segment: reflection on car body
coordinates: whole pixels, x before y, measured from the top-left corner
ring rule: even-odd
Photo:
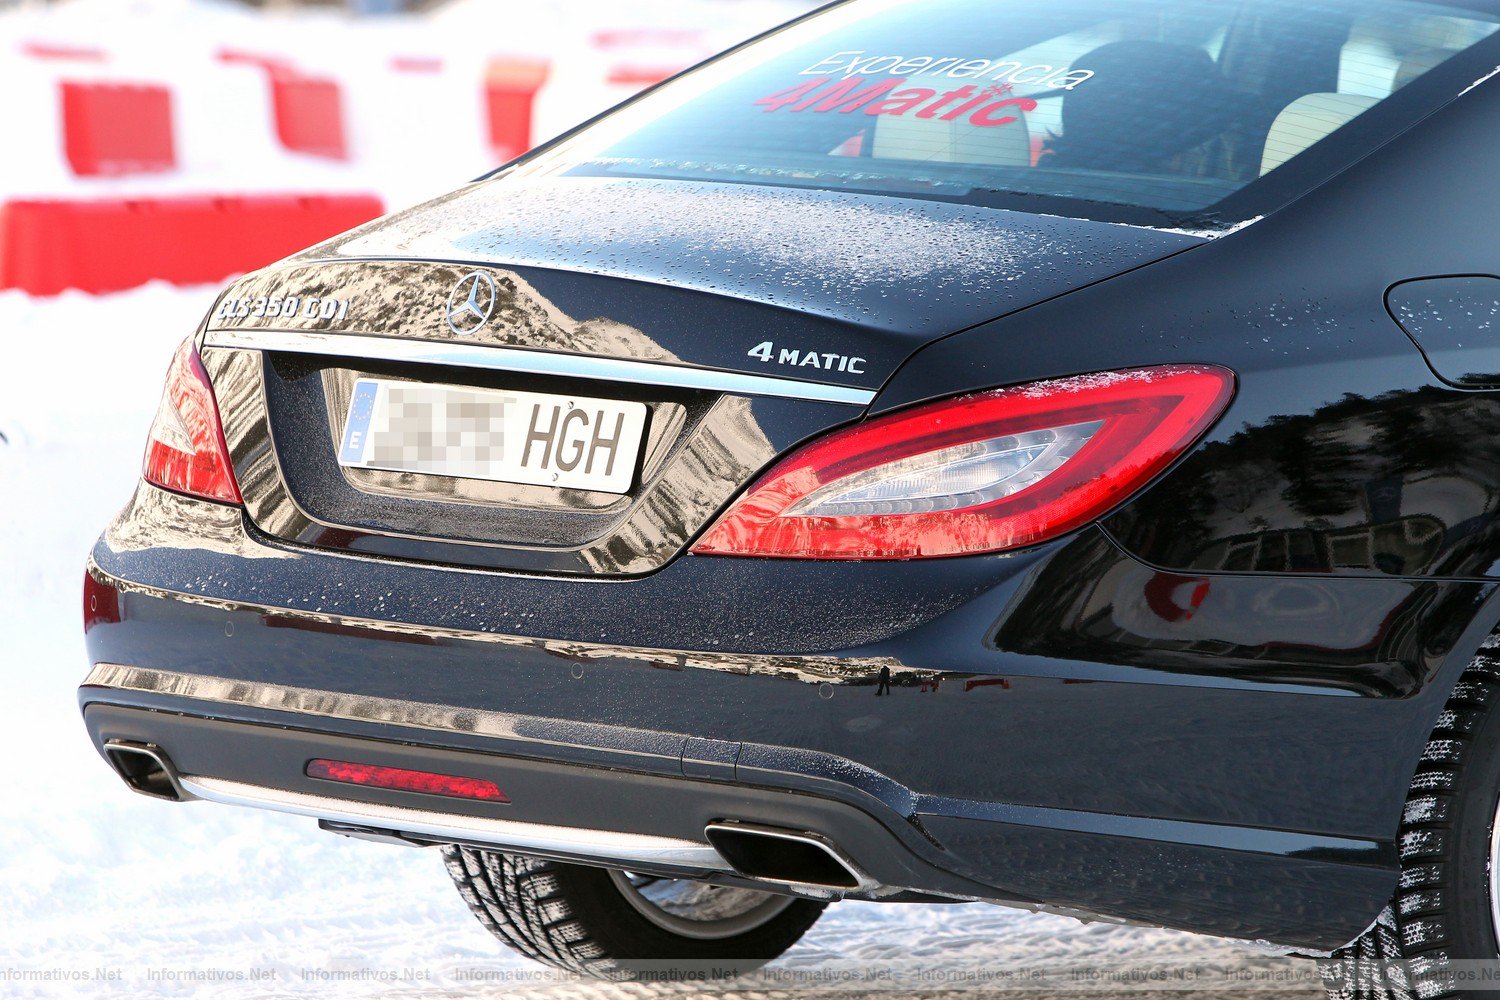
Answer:
[[[1500,132],[1500,6],[1398,0],[939,0],[850,0],[733,50],[482,180],[237,280],[174,360],[136,494],[94,547],[84,588],[91,671],[79,693],[91,738],[129,784],[153,796],[249,804],[314,817],[346,835],[440,847],[465,900],[503,940],[562,969],[615,976],[645,959],[742,971],[789,948],[831,900],[982,900],[1258,940],[1322,958],[1336,995],[1400,995],[1398,978],[1460,960],[1500,961],[1492,840],[1499,780],[1500,412],[1492,141]],[[540,928],[526,913],[537,883],[558,920]]]

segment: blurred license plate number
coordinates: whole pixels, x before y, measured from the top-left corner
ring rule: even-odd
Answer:
[[[643,403],[361,378],[356,383],[338,457],[342,466],[621,494],[632,489],[648,411]]]

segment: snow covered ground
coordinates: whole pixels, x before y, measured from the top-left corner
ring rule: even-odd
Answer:
[[[214,290],[153,286],[113,296],[66,295],[47,302],[0,292],[0,430],[10,442],[0,446],[0,679],[11,746],[24,748],[36,766],[10,767],[0,803],[0,996],[47,996],[588,997],[657,995],[671,990],[589,985],[548,973],[505,951],[469,916],[434,853],[361,843],[319,832],[310,821],[208,804],[169,806],[129,793],[93,753],[78,716],[74,691],[85,670],[79,592],[85,553],[105,521],[126,499],[135,481],[144,438],[171,351],[211,304]],[[1275,995],[1317,997],[1309,963],[1264,956],[1250,947],[1170,932],[1095,925],[983,906],[885,906],[849,903],[835,906],[799,947],[746,989],[762,995],[768,986],[820,994],[938,992],[932,976],[977,977],[1003,970],[1044,969],[1051,978],[1024,991],[1029,997],[1064,993],[1055,978],[1084,966],[1202,967],[1206,985],[1224,971],[1303,975],[1301,986]],[[896,978],[859,987],[822,978],[883,969]],[[5,978],[26,974],[97,974],[117,980],[38,982]]]

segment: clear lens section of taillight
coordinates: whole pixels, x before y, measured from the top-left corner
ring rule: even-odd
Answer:
[[[1217,367],[1178,365],[1068,378],[923,405],[836,432],[801,449],[772,469],[715,523],[693,550],[696,554],[851,560],[912,559],[1006,551],[1053,539],[1103,516],[1151,480],[1194,443],[1223,412],[1233,394],[1233,374]]]
[[[802,499],[784,513],[789,517],[823,517],[897,515],[949,511],[979,506],[1021,491],[1056,471],[1085,445],[1101,425],[1097,422],[1026,432],[946,449],[926,455],[890,463],[839,480]]]
[[[190,337],[180,346],[172,361],[156,416],[151,429],[143,467],[143,478],[156,486],[197,497],[236,505],[243,502],[233,473],[215,399],[207,373]]]

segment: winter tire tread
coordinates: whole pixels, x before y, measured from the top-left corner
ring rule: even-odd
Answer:
[[[1461,873],[1455,857],[1463,771],[1474,755],[1476,734],[1500,696],[1500,650],[1486,648],[1474,659],[1456,685],[1426,745],[1406,803],[1397,842],[1402,870],[1394,899],[1368,931],[1347,948],[1319,963],[1331,1000],[1448,1000],[1462,995],[1458,990],[1429,982],[1416,990],[1389,962],[1403,962],[1414,971],[1445,968],[1451,960],[1457,935],[1454,900]]]

